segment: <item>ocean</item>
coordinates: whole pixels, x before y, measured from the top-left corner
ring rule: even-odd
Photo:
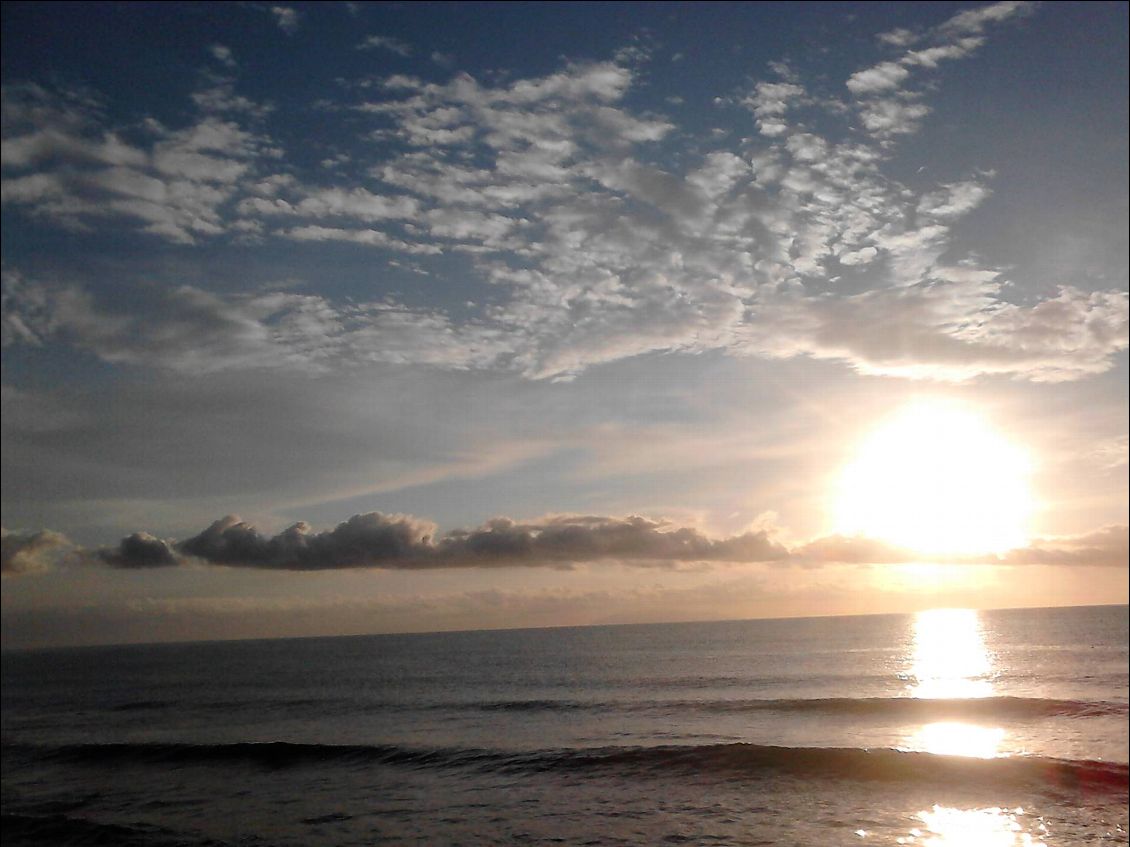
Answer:
[[[1128,843],[1128,667],[1127,606],[996,611],[940,610],[909,615],[666,624],[80,648],[2,654],[2,806],[4,845],[494,845],[525,844],[610,845],[1083,845]]]

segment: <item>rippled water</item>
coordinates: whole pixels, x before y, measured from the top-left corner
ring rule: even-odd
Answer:
[[[1123,607],[979,612],[956,610],[889,616],[98,648],[5,654],[3,662],[3,803],[5,843],[244,845],[585,843],[1050,845],[1127,843],[1127,608]]]

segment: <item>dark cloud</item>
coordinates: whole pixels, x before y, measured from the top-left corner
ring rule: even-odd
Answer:
[[[695,529],[641,517],[556,516],[535,522],[519,523],[504,517],[496,518],[475,529],[457,529],[437,538],[436,525],[408,515],[357,514],[330,531],[315,532],[302,521],[273,536],[264,535],[251,524],[231,515],[218,520],[199,534],[174,544],[139,532],[126,538],[116,547],[94,551],[95,560],[119,569],[170,566],[188,558],[215,565],[286,570],[321,570],[371,567],[397,569],[461,567],[563,566],[574,563],[610,560],[650,564],[713,561],[772,561],[788,558],[788,551],[762,531],[715,540]]]
[[[145,532],[138,532],[122,539],[117,548],[104,548],[95,552],[96,558],[113,567],[127,569],[139,569],[174,566],[178,564],[179,560],[170,543]]]
[[[453,531],[442,539],[437,550],[441,559],[456,563],[560,563],[605,560],[669,562],[714,561],[766,561],[786,558],[789,552],[761,531],[722,539],[712,539],[693,528],[675,527],[668,523],[636,516],[624,518],[597,516],[562,516],[535,523],[519,524],[505,518],[494,519],[478,529]]]
[[[1128,555],[1128,527],[1114,525],[1084,535],[1037,540],[1028,546],[1003,553],[943,557],[919,554],[877,539],[860,536],[828,536],[788,549],[764,530],[715,539],[694,528],[638,516],[624,517],[561,515],[523,523],[499,516],[474,529],[458,529],[439,536],[434,523],[407,515],[383,515],[375,512],[355,515],[333,529],[317,533],[302,521],[275,535],[266,535],[236,516],[220,518],[199,534],[175,543],[141,531],[125,538],[115,547],[84,552],[88,560],[125,570],[176,566],[190,560],[218,566],[300,571],[358,568],[415,569],[513,567],[566,567],[579,563],[612,561],[644,566],[713,562],[745,563],[776,562],[805,566],[832,564],[895,564],[913,561],[960,565],[1126,566]],[[17,573],[44,569],[51,554],[71,544],[60,534],[47,531],[21,536],[4,531],[4,573]]]
[[[19,574],[46,570],[58,554],[71,546],[70,541],[62,534],[48,530],[43,530],[29,534],[11,532],[4,528],[0,528],[0,571],[4,574]]]
[[[1000,559],[1004,564],[1085,565],[1102,565],[1116,567],[1126,567],[1130,558],[1130,528],[1122,525],[1106,526],[1094,532],[1078,536],[1034,540],[1028,547],[1011,550]]]
[[[353,516],[329,532],[312,532],[307,524],[299,523],[272,537],[265,536],[249,524],[231,516],[218,520],[203,532],[176,545],[177,552],[212,564],[292,570],[311,570],[360,567],[419,568],[567,565],[572,563],[611,560],[639,562],[761,561],[785,558],[789,553],[762,533],[751,533],[724,539],[711,539],[697,530],[639,517],[559,516],[532,523],[519,523],[504,517],[492,519],[479,528],[454,530],[437,539],[435,525],[410,516],[371,513]]]
[[[203,532],[177,544],[179,553],[214,564],[292,570],[313,570],[366,567],[410,567],[434,556],[435,550],[431,543],[435,530],[434,525],[409,516],[385,516],[378,513],[354,515],[331,531],[313,533],[305,522],[299,522],[273,537],[264,536],[251,525],[232,515],[216,521]],[[440,562],[432,567],[445,566]]]

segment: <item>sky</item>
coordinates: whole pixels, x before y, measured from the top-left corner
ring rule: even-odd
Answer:
[[[5,647],[893,612],[951,605],[989,607],[1127,603],[1127,4],[1003,3],[219,3],[4,3],[3,46],[2,634]]]

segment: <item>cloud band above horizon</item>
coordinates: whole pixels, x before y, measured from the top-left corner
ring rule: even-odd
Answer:
[[[559,515],[521,523],[505,517],[493,518],[475,529],[454,529],[440,535],[434,523],[408,515],[388,515],[374,512],[354,515],[331,530],[315,531],[302,521],[272,536],[233,515],[218,519],[200,533],[180,541],[162,539],[147,532],[134,532],[112,547],[85,549],[71,544],[64,536],[47,530],[32,534],[4,533],[3,573],[11,575],[46,570],[51,557],[69,549],[70,558],[126,570],[162,568],[198,563],[224,567],[290,571],[317,571],[366,568],[396,570],[462,568],[543,567],[565,569],[585,563],[615,562],[638,567],[674,567],[707,564],[771,564],[816,567],[827,564],[885,565],[908,563],[1015,565],[1126,566],[1128,554],[1128,527],[1111,526],[1078,536],[1034,540],[1028,546],[1003,552],[941,557],[918,553],[871,537],[831,535],[788,547],[766,529],[717,538],[667,520],[630,516]]]

